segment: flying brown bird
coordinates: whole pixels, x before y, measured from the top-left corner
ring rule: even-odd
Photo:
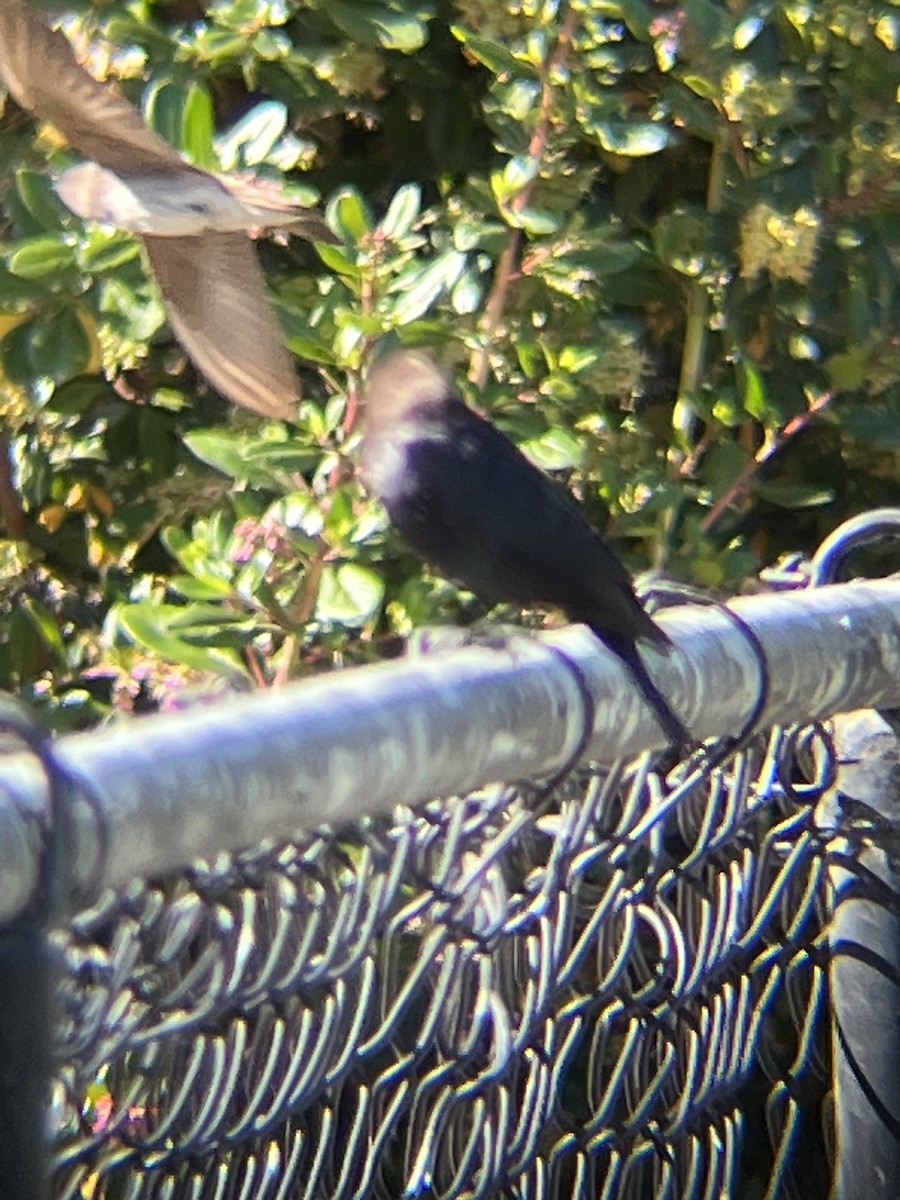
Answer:
[[[467,407],[450,381],[425,354],[402,350],[383,359],[371,371],[365,388],[362,464],[366,485],[384,504],[393,525],[424,560],[489,603],[549,603],[563,610],[571,620],[585,623],[624,663],[671,740],[680,747],[690,744],[691,736],[651,679],[635,647],[642,640],[667,653],[672,642],[641,607],[624,566],[568,498],[492,424]]]
[[[265,279],[247,231],[286,226],[312,240],[337,240],[317,216],[284,200],[277,189],[211,174],[186,163],[163,139],[147,127],[141,115],[113,85],[98,82],[78,63],[67,40],[21,0],[0,0],[0,74],[19,105],[58,128],[72,147],[90,161],[63,172],[56,187],[65,203],[82,218],[104,221],[140,235],[174,330],[192,359],[218,390],[235,402],[267,416],[285,418],[295,414],[300,385],[266,290]]]

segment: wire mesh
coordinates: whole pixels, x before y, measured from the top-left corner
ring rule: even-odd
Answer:
[[[49,745],[18,712],[0,709],[3,737],[29,750],[4,756],[0,888],[0,1193],[39,1197],[37,1129],[47,1064],[48,924],[57,973],[50,1131],[53,1197],[79,1200],[280,1200],[414,1197],[800,1198],[893,1196],[898,1092],[891,1069],[900,834],[896,709],[837,724],[840,760],[829,724],[793,725],[707,745],[679,762],[633,753],[634,729],[623,737],[620,761],[573,766],[595,731],[594,689],[609,686],[571,660],[566,652],[523,646],[508,677],[484,656],[334,682],[329,719],[316,722],[327,688],[268,702],[264,757],[239,704],[198,720]],[[682,635],[696,697],[747,691],[734,645],[757,647],[748,672],[779,715],[806,702],[806,716],[897,700],[898,587],[852,584],[795,604],[746,604],[736,622],[712,615],[703,633]],[[474,687],[494,721],[486,740],[500,763],[552,763],[555,773],[389,810],[396,785],[407,799],[449,774],[463,742],[489,762],[463,717]],[[877,512],[828,543],[809,571],[799,559],[781,566],[769,582],[780,592],[835,576],[852,546],[900,529],[900,512]],[[322,811],[347,813],[332,796],[369,787],[357,822],[283,838],[316,811],[318,777]],[[275,822],[281,833],[264,844],[146,877],[144,863],[182,864],[201,845],[246,845]],[[528,678],[528,712],[563,728],[541,742],[505,701]],[[564,659],[563,685],[580,679],[579,700],[545,675]],[[397,771],[405,746],[416,749],[415,783]],[[94,892],[103,878],[112,886],[73,915],[72,896]],[[10,1114],[29,1146],[17,1164]],[[256,800],[244,826],[236,821],[239,797]],[[419,726],[450,720],[441,740]],[[457,778],[472,786],[472,764],[463,762]],[[154,836],[168,813],[175,836]],[[404,734],[385,743],[402,712]]]
[[[55,1094],[54,1196],[193,1198],[567,1196],[825,1196],[830,1181],[824,908],[826,848],[812,818],[815,805],[834,777],[834,750],[824,728],[774,729],[716,767],[697,757],[662,771],[650,759],[575,770],[548,795],[539,783],[498,786],[221,860],[109,894],[54,935],[64,963]]]

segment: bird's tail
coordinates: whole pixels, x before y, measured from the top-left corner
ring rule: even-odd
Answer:
[[[620,645],[611,640],[608,634],[595,627],[591,627],[596,636],[619,656],[652,709],[659,723],[673,744],[679,748],[690,746],[694,740],[687,728],[673,710],[650,676],[638,652],[633,644]],[[665,653],[672,649],[672,643],[659,627],[654,625],[661,637],[653,639],[656,646]]]

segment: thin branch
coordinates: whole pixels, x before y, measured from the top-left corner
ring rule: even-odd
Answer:
[[[896,173],[886,173],[873,180],[854,194],[832,200],[824,205],[823,214],[825,221],[831,222],[845,216],[867,211],[883,206],[888,210],[897,208],[897,202],[889,194],[896,186]]]
[[[522,230],[518,227],[510,227],[506,245],[498,261],[492,286],[481,323],[482,343],[474,352],[469,377],[480,390],[487,382],[489,346],[495,341],[507,302],[511,283],[517,275],[515,270],[522,239]],[[572,39],[578,19],[578,10],[571,4],[567,9],[555,43],[543,65],[543,77],[539,117],[528,146],[527,157],[540,162],[546,151],[553,125],[552,115],[557,85],[554,81],[562,69],[571,50]],[[540,175],[536,173],[512,199],[508,207],[514,215],[521,213],[529,204]]]
[[[10,443],[7,437],[0,437],[0,514],[7,539],[13,540],[25,540],[27,532],[27,522],[25,512],[13,478]]]
[[[835,391],[827,391],[810,404],[806,411],[797,415],[765,442],[702,520],[699,527],[701,533],[708,534],[727,509],[739,499],[743,498],[749,490],[753,480],[763,465],[805,428],[829,405],[836,395]]]
[[[495,340],[507,299],[519,251],[522,230],[512,227],[508,233],[506,245],[497,263],[490,295],[486,303],[481,325],[484,336],[483,343],[474,351],[469,377],[480,391],[485,386],[488,374],[488,346]]]
[[[272,681],[272,688],[279,688],[288,682],[291,676],[293,664],[300,644],[296,635],[290,634],[285,638],[277,657],[277,666]]]
[[[679,400],[693,409],[686,397],[698,389],[705,361],[709,302],[708,289],[702,281],[696,280],[689,285],[687,315],[684,346],[678,389]],[[721,129],[713,147],[709,172],[706,207],[708,213],[714,215],[722,210],[725,182],[726,144],[730,138],[731,129],[727,125]]]

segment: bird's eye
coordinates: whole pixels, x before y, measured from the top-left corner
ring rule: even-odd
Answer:
[[[210,211],[210,207],[208,204],[201,201],[188,203],[189,210],[201,215],[209,215]]]

